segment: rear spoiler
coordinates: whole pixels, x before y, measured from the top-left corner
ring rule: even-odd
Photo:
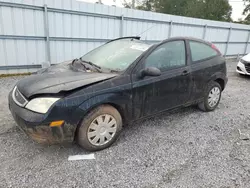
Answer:
[[[117,40],[126,39],[135,39],[139,40],[142,38],[139,36],[129,36],[127,37],[122,37],[111,40],[106,43],[106,44]]]

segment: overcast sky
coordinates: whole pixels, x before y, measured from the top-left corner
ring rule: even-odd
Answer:
[[[244,16],[242,16],[242,13],[244,8],[244,4],[243,0],[229,0],[229,2],[233,9],[232,15],[232,19],[236,21],[240,18],[244,18]],[[114,0],[102,0],[103,3],[108,5],[112,5],[116,4],[116,6],[122,6],[122,4],[123,0],[116,0],[116,3],[114,3]],[[99,0],[77,0],[80,1],[91,2],[95,2]]]
[[[242,14],[244,8],[244,4],[243,0],[229,0],[229,2],[233,9],[232,14],[232,19],[236,21],[240,18],[244,18],[244,16]]]

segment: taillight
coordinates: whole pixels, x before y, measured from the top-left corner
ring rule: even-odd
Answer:
[[[217,47],[213,44],[211,44],[211,47],[215,50],[221,55],[221,53]]]

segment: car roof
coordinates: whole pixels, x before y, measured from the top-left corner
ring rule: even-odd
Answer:
[[[192,37],[173,37],[166,39],[158,42],[158,44],[160,44],[168,41],[177,40],[189,40],[203,43],[209,45],[213,44],[212,43],[204,40]],[[146,44],[147,44],[146,41],[139,40],[142,38],[139,36],[129,36],[127,37],[122,37],[111,40],[106,43],[106,44],[114,41],[125,39],[135,39],[145,43]]]
[[[190,40],[199,42],[211,45],[211,43],[207,41],[200,39],[192,37],[174,37],[161,41],[164,42],[174,40]]]

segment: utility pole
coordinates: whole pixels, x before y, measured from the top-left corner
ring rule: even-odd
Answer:
[[[135,0],[132,0],[132,9],[135,9]]]

